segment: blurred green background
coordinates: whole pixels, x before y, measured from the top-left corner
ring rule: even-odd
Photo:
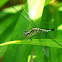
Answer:
[[[21,40],[23,39],[23,35],[22,35],[24,30],[28,31],[30,29],[36,25],[36,27],[44,28],[49,29],[56,29],[56,31],[54,32],[50,32],[48,33],[52,38],[62,40],[62,1],[60,0],[45,0],[45,4],[44,5],[42,17],[41,17],[38,19],[34,21],[36,22],[32,23],[32,21],[30,21],[32,25],[32,27],[28,21],[27,23],[27,20],[21,15],[17,12],[18,11],[29,18],[27,14],[22,10],[22,7],[24,7],[27,12],[29,12],[28,9],[28,4],[27,0],[9,0],[11,1],[7,0],[3,0],[1,1],[0,2],[0,44],[11,41],[12,40]],[[36,62],[62,62],[62,48],[53,47],[49,46],[51,47],[48,46],[48,48],[46,44],[45,48],[43,45],[43,47],[40,45],[29,45],[31,44],[27,45],[17,44],[18,45],[14,44],[12,45],[0,46],[0,62],[33,62],[31,61]],[[42,34],[42,37],[41,36],[40,34],[39,36],[40,38],[49,38],[47,37]],[[14,7],[18,10],[16,11],[14,10],[15,9],[11,7],[10,4],[13,5],[14,5]],[[36,3],[35,1],[34,3]]]

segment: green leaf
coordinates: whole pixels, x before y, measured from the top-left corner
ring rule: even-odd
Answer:
[[[23,40],[19,41],[21,40],[12,41],[0,44],[0,46],[2,46],[12,44],[24,44],[35,45],[39,45],[46,46],[57,47],[62,48],[62,47],[52,40],[50,39],[40,39],[40,42],[39,39],[33,39],[31,40],[26,40],[28,41],[25,40],[21,41]],[[55,39],[58,43],[62,45],[62,40]]]
[[[12,33],[16,24],[18,17],[19,14],[12,13],[14,14],[8,13],[8,11],[6,13],[6,9],[0,12],[0,43],[3,43],[9,41],[11,38]],[[0,57],[4,57],[6,51],[8,46],[4,46],[0,47]],[[8,9],[9,9],[8,7],[7,11]],[[11,10],[11,9],[10,8],[10,10]],[[16,18],[15,19],[15,17],[16,17]]]
[[[0,3],[0,7],[4,6],[3,5],[9,1],[10,0],[1,0]]]
[[[49,2],[53,1],[51,0],[45,0],[45,7],[48,3],[49,5]]]
[[[7,51],[7,46],[0,46],[0,58],[5,55],[6,49]]]

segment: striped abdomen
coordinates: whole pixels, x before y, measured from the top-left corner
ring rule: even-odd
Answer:
[[[25,36],[28,37],[35,35],[37,33],[42,33],[51,31],[55,31],[55,29],[47,29],[37,28],[33,28],[27,32]]]

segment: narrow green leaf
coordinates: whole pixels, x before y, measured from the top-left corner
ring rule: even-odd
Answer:
[[[40,39],[40,42],[39,39],[31,39],[33,40],[29,40],[25,41],[27,40],[20,41],[22,40],[11,41],[4,43],[0,44],[0,46],[2,46],[12,44],[25,44],[36,45],[49,46],[53,47],[57,47],[62,48],[62,47],[50,39]],[[55,39],[58,43],[62,45],[62,40]]]
[[[1,0],[0,3],[0,7],[4,6],[3,5],[9,1],[10,0]]]

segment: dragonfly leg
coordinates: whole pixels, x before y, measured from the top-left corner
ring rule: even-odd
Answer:
[[[37,35],[33,35],[38,37],[40,42],[41,42],[40,39],[41,38]]]
[[[32,41],[32,37],[30,37],[31,42]]]

